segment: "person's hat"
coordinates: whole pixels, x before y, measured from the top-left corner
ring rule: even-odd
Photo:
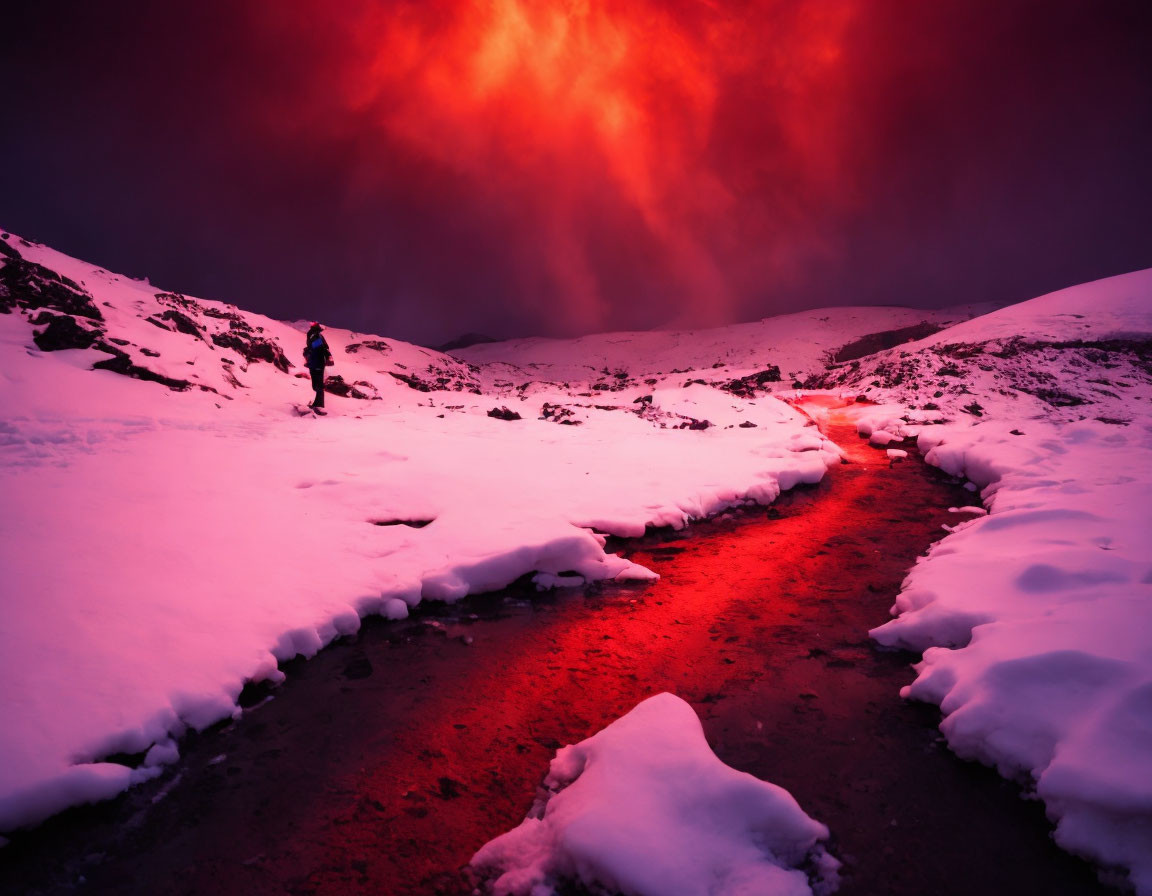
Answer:
[[[322,328],[320,323],[314,321],[311,325],[310,329],[320,330]]]

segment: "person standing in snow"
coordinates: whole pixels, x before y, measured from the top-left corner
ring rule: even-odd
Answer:
[[[307,332],[304,353],[305,362],[310,372],[312,386],[315,391],[315,399],[307,406],[321,410],[324,406],[324,390],[325,368],[332,363],[331,352],[322,332],[322,327],[318,322],[314,322]]]

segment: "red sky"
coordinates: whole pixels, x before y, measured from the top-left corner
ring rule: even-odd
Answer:
[[[572,334],[609,328],[715,323],[828,304],[881,303],[937,304],[1022,298],[1078,281],[1152,264],[1152,12],[1141,2],[1034,0],[639,2],[576,0],[346,0],[210,0],[193,5],[116,2],[23,12],[0,50],[12,140],[0,153],[0,224],[169,287],[226,299],[282,317],[306,317],[433,342],[472,328],[503,334]]]

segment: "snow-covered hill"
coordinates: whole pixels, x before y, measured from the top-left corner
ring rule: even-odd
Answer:
[[[976,305],[942,311],[912,309],[893,306],[843,307],[783,315],[754,322],[694,331],[656,331],[597,334],[569,340],[535,338],[486,343],[452,351],[453,355],[483,366],[482,374],[490,386],[519,384],[529,380],[574,383],[613,387],[623,380],[640,381],[654,378],[661,382],[671,375],[701,373],[711,382],[725,382],[767,370],[779,371],[782,387],[817,370],[833,356],[866,354],[926,335],[989,310],[993,306]]]

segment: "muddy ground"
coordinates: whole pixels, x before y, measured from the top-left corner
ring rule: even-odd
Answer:
[[[288,681],[234,723],[184,741],[181,762],[161,779],[104,805],[71,811],[0,850],[0,893],[243,894],[455,894],[472,892],[464,867],[479,845],[521,821],[557,747],[586,738],[655,692],[673,691],[695,706],[714,751],[728,764],[783,786],[833,832],[832,852],[844,862],[842,894],[1105,894],[1089,867],[1055,848],[1042,807],[987,769],[957,760],[940,740],[936,708],[902,702],[897,691],[912,679],[912,655],[880,652],[867,640],[867,630],[885,620],[905,571],[956,516],[946,510],[972,498],[915,457],[894,466],[836,419],[827,432],[847,449],[850,463],[834,468],[819,487],[796,489],[775,504],[622,545],[624,552],[663,575],[656,584],[531,597],[514,592],[423,608],[420,616],[401,624],[372,623],[309,660],[288,664]]]

